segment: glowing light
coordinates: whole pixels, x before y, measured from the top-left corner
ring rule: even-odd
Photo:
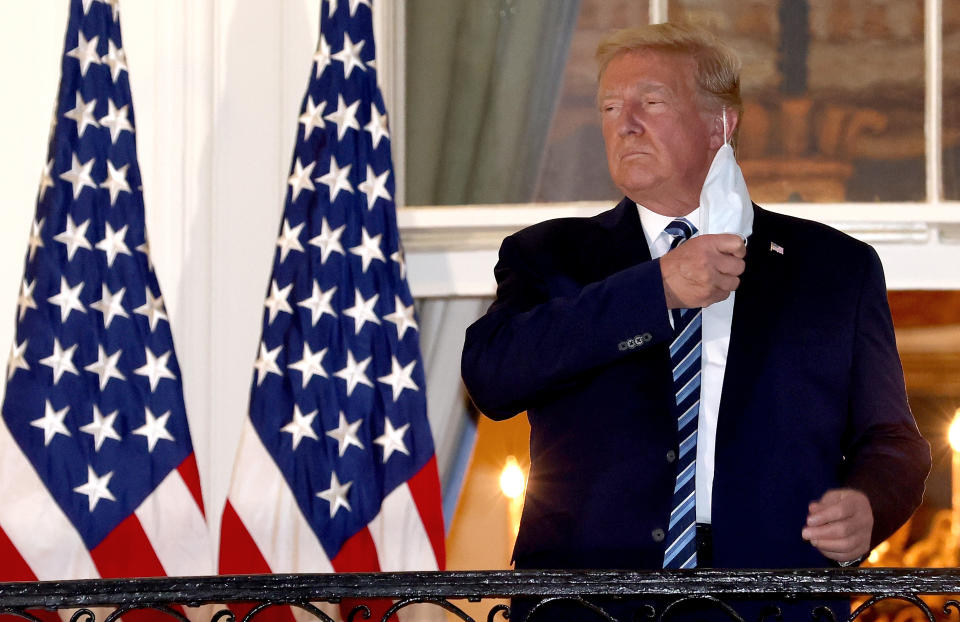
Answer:
[[[956,452],[960,452],[960,409],[956,410],[954,418],[949,427],[948,434],[948,438],[951,448]]]
[[[501,490],[505,496],[511,499],[519,499],[524,493],[526,481],[524,473],[515,457],[511,455],[507,457],[504,468],[501,473],[499,481]]]

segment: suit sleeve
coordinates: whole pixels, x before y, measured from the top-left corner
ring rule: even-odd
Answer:
[[[668,340],[672,333],[669,323],[658,260],[643,262],[581,287],[574,285],[572,279],[545,266],[540,253],[511,236],[504,240],[495,272],[498,285],[496,299],[486,314],[467,329],[462,359],[462,375],[469,393],[481,412],[494,419],[505,419],[537,405],[593,370]]]
[[[874,518],[871,546],[875,546],[887,538],[908,519],[922,500],[925,479],[931,467],[930,445],[920,436],[907,402],[902,369],[896,346],[893,326],[886,295],[886,288],[880,261],[875,251],[870,247],[859,300],[854,345],[850,404],[850,436],[847,453],[846,485],[864,492],[869,498]]]

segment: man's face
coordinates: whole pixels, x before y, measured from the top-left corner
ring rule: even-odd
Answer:
[[[720,115],[706,112],[702,105],[695,79],[696,62],[688,56],[654,51],[624,52],[610,61],[601,79],[598,94],[608,164],[612,179],[621,191],[633,200],[656,212],[673,216],[684,216],[698,206],[700,191],[716,150],[723,144],[722,130],[719,126]]]

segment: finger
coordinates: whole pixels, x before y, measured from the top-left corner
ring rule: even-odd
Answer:
[[[734,276],[738,276],[744,272],[745,266],[744,260],[733,255],[720,255],[714,263],[714,266],[717,271],[723,274]]]
[[[741,259],[745,257],[747,252],[745,239],[742,236],[738,235],[740,242],[740,246],[735,250],[731,254]]]
[[[808,524],[810,524],[809,518],[813,516],[820,516],[825,512],[831,512],[827,514],[825,519],[819,518],[815,524],[819,524],[847,516],[853,513],[852,504],[843,502],[845,497],[842,490],[830,490],[823,495],[820,500],[813,501],[808,505]],[[836,512],[839,510],[841,514],[833,514],[832,512]]]
[[[859,557],[862,546],[860,542],[854,538],[817,540],[811,542],[822,554],[833,559],[840,557],[847,559],[852,559]]]
[[[855,559],[855,557],[848,553],[844,552],[836,552],[828,550],[824,550],[817,547],[819,552],[825,557],[832,560],[840,562],[841,561],[846,561],[850,559]]]
[[[715,234],[710,236],[713,240],[715,249],[723,253],[736,255],[742,257],[745,253],[745,245],[742,237],[735,234]]]
[[[856,528],[852,521],[836,521],[817,527],[807,526],[802,529],[801,534],[803,538],[810,541],[831,540],[853,537],[856,533]]]
[[[715,287],[718,295],[722,293],[722,299],[725,299],[729,294],[729,293],[734,291],[739,287],[740,279],[734,276],[720,275],[716,276]]]
[[[831,505],[840,503],[844,497],[844,491],[839,489],[831,489],[824,493],[819,502],[825,505]]]
[[[811,527],[819,526],[838,521],[842,521],[854,515],[852,509],[841,503],[836,505],[820,506],[816,511],[808,514],[807,521],[807,525]]]

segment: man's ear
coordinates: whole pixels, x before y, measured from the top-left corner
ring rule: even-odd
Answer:
[[[732,142],[737,127],[739,122],[739,115],[737,111],[729,108],[723,107],[717,116],[714,125],[714,130],[711,134],[711,147],[718,149],[725,143]]]
[[[712,151],[718,150],[724,143],[724,128],[722,111],[718,111],[712,114],[709,123],[709,146]],[[728,132],[729,130],[729,117],[728,119]]]
[[[714,150],[718,149],[726,142],[732,142],[733,137],[739,121],[739,114],[734,110],[724,107],[714,115],[710,123],[710,148]]]

